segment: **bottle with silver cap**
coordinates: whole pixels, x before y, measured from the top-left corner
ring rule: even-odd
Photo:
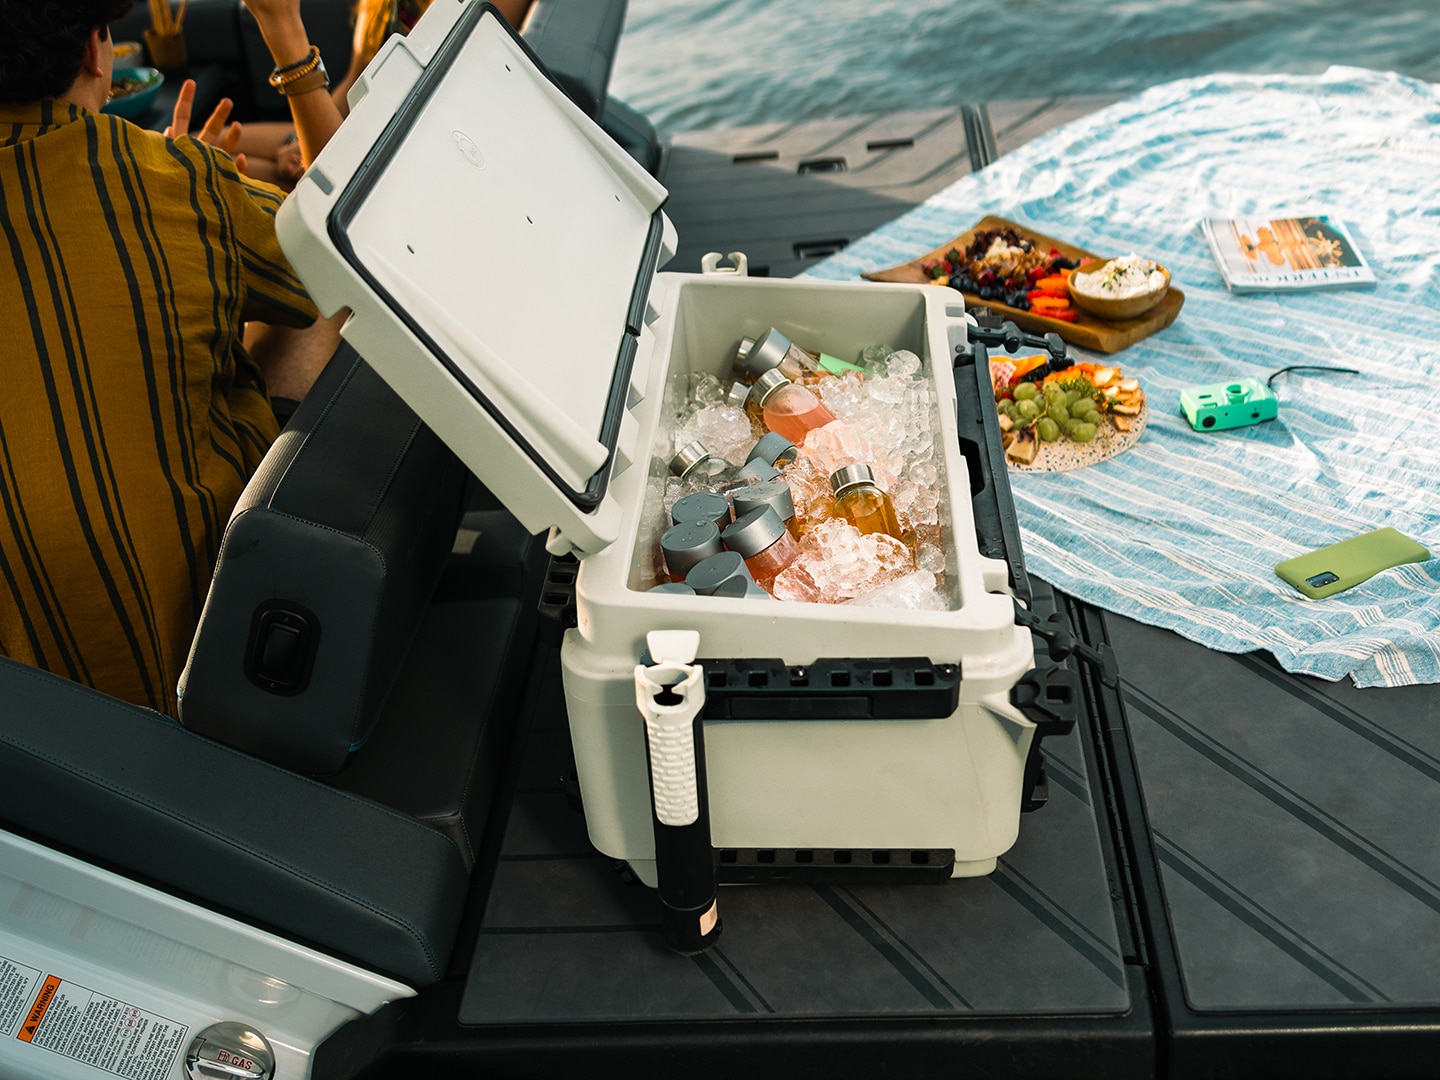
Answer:
[[[834,414],[807,388],[791,381],[776,368],[767,372],[758,379],[747,402],[747,411],[758,404],[761,413],[762,421],[768,430],[781,435],[798,445],[809,431],[823,426],[835,420]]]
[[[798,544],[774,508],[766,503],[740,516],[722,532],[722,540],[726,548],[742,557],[752,576],[763,586],[793,562],[799,553]]]
[[[862,534],[883,533],[903,541],[899,520],[890,497],[875,481],[872,468],[868,464],[855,463],[833,472],[829,481],[836,496],[836,512],[852,523]]]
[[[750,390],[750,383],[738,379],[727,389],[725,404],[744,410]]]
[[[723,552],[720,530],[713,520],[700,521],[688,521],[674,526],[662,534],[660,543],[666,567],[672,581],[684,581],[689,571],[696,565],[708,557]]]
[[[792,537],[798,540],[801,535],[801,529],[796,517],[793,495],[789,485],[782,479],[773,479],[749,485],[733,492],[734,513],[736,520],[748,513],[765,506],[770,506],[781,520]]]
[[[772,327],[756,340],[744,339],[737,354],[736,367],[752,379],[756,379],[767,371],[778,368],[790,379],[798,379],[807,374],[818,374],[821,370],[815,356],[796,345],[785,335]]]
[[[725,459],[713,454],[699,441],[693,441],[681,447],[670,460],[669,466],[671,473],[684,480],[699,481],[707,480],[719,475],[730,467]]]

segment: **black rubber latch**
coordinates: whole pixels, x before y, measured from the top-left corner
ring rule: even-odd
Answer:
[[[252,620],[252,628],[245,661],[245,672],[250,681],[267,692],[288,696],[298,694],[306,688],[311,674],[319,630],[318,622],[313,614],[297,605],[270,603],[257,609]]]
[[[1024,626],[1045,640],[1050,659],[1060,661],[1073,654],[1092,668],[1104,686],[1111,688],[1118,686],[1118,665],[1114,652],[1108,644],[1102,643],[1096,647],[1089,646],[1076,637],[1063,613],[1058,610],[1045,619],[1017,603],[1015,607],[1017,624]]]

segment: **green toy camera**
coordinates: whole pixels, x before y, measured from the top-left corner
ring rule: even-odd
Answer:
[[[1217,431],[1252,425],[1277,418],[1278,412],[1278,399],[1266,386],[1254,378],[1244,378],[1233,382],[1185,388],[1180,394],[1182,412],[1195,430],[1205,432]]]

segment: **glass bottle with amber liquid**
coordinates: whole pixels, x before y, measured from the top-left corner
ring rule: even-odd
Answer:
[[[872,469],[868,464],[855,463],[834,472],[830,477],[830,483],[835,494],[836,512],[852,523],[862,534],[883,533],[903,541],[900,524],[890,496],[876,483]]]

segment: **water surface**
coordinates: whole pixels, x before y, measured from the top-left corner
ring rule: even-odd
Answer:
[[[935,107],[994,100],[1135,91],[1162,81],[1222,71],[1315,73],[1337,63],[1397,72],[1440,82],[1440,4],[1433,0],[878,0],[631,0],[611,90],[667,132]]]

